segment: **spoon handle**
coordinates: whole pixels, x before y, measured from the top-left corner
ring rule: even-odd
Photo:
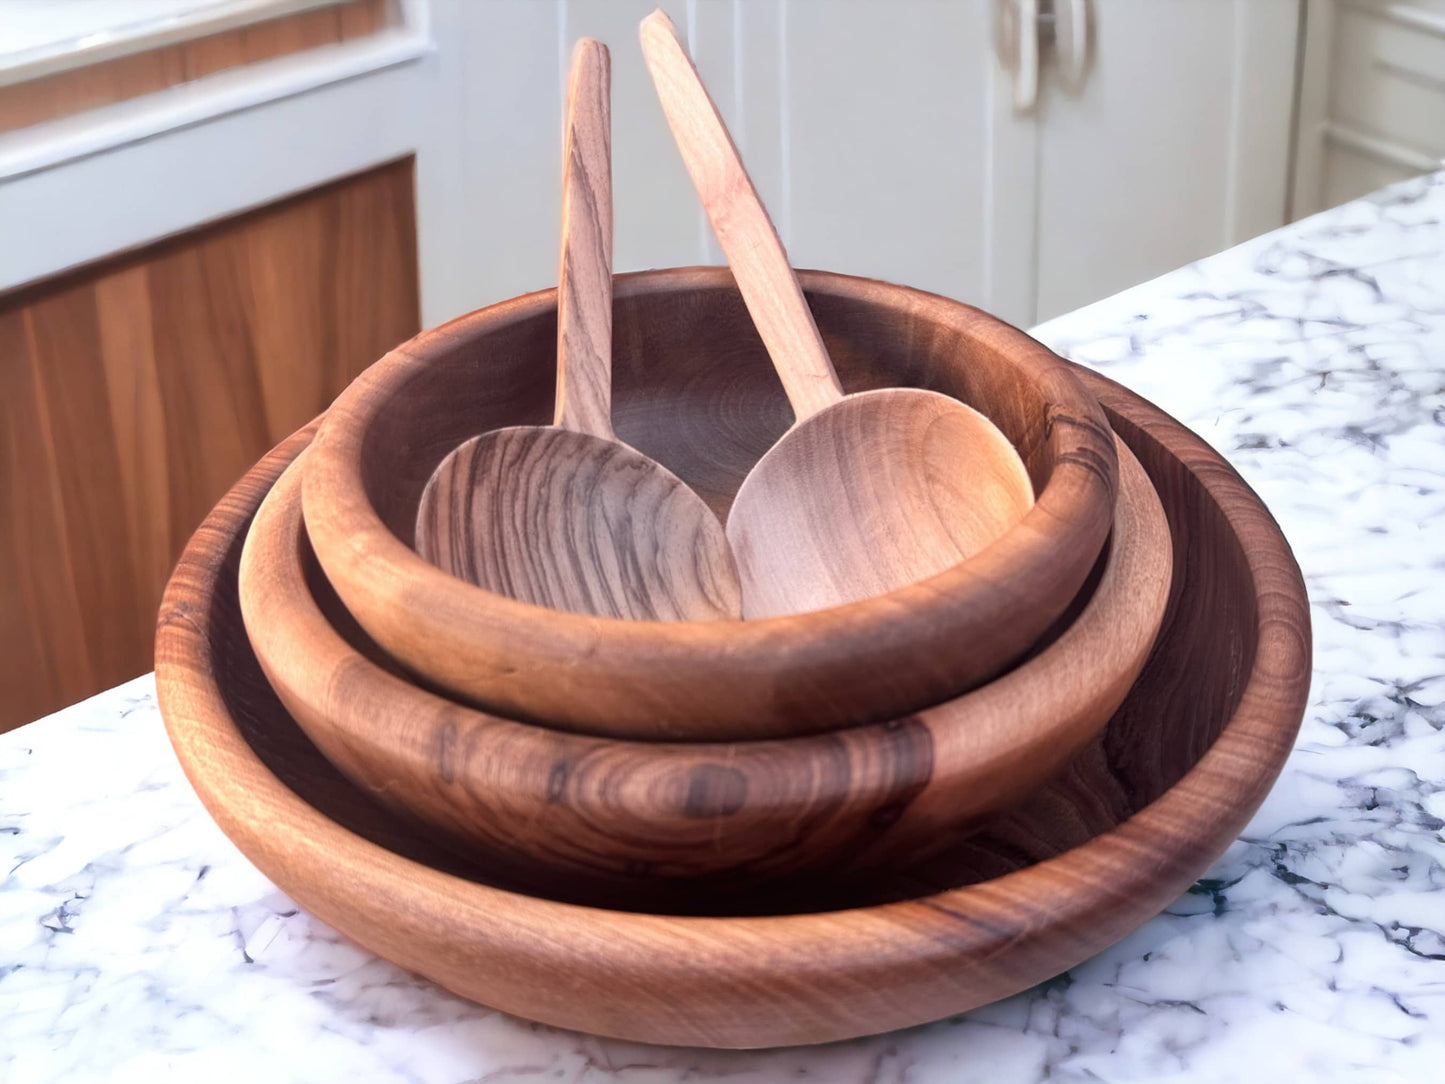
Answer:
[[[778,372],[799,422],[839,400],[844,394],[781,241],[743,165],[731,137],[666,14],[659,9],[642,21],[640,31],[643,52],[671,130],[752,318]]]
[[[574,50],[567,91],[558,301],[557,385],[554,422],[555,426],[612,440],[611,404],[612,264],[613,221],[610,146],[610,62],[607,48],[593,39],[580,39]]]

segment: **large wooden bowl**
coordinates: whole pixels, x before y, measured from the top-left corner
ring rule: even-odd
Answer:
[[[601,910],[518,893],[501,865],[466,867],[356,789],[309,743],[266,683],[248,643],[237,603],[236,569],[247,524],[269,486],[310,437],[294,436],[240,482],[193,537],[166,592],[157,636],[157,678],[161,707],[181,764],[219,825],[262,871],[311,912],[368,948],[469,998],[546,1023],[643,1041],[734,1047],[820,1042],[899,1028],[966,1010],[1041,982],[1119,939],[1177,897],[1232,841],[1265,795],[1291,748],[1305,704],[1310,670],[1309,626],[1303,583],[1284,539],[1256,497],[1212,450],[1153,407],[1102,379],[1084,375],[1159,490],[1173,532],[1176,575],[1164,627],[1143,674],[1105,731],[1053,785],[913,873],[767,901],[777,914],[752,917],[682,917]]]
[[[1029,336],[974,308],[901,286],[809,272],[801,280],[846,391],[914,384],[949,394],[983,411],[1018,448],[1036,489],[1037,503],[1013,529],[970,560],[898,591],[831,609],[760,620],[669,623],[601,618],[532,606],[459,581],[420,558],[411,548],[420,493],[434,466],[458,443],[492,427],[544,423],[553,398],[556,324],[554,291],[513,299],[422,334],[368,369],[330,408],[307,464],[303,498],[308,530],[319,561],[348,610],[382,647],[413,670],[463,698],[503,715],[606,736],[659,740],[734,740],[774,738],[888,720],[944,701],[991,678],[1024,655],[1074,598],[1094,564],[1111,524],[1117,472],[1114,444],[1102,414],[1061,360]],[[791,421],[780,385],[727,269],[699,267],[618,276],[614,292],[614,419],[618,436],[671,469],[724,516],[742,475]]]
[[[655,906],[659,893],[732,895],[774,878],[906,863],[934,849],[954,830],[1029,794],[1071,760],[1111,717],[1139,673],[1159,629],[1170,589],[1172,548],[1167,520],[1145,472],[1123,447],[1115,524],[1096,586],[1061,634],[1033,658],[982,688],[902,720],[793,739],[715,744],[634,742],[566,733],[469,709],[420,688],[387,669],[387,659],[356,627],[314,564],[300,512],[304,455],[279,478],[254,519],[239,568],[239,597],[251,643],[271,685],[313,742],[352,780],[393,805],[408,810],[465,851],[503,852],[573,878],[576,888],[618,904],[631,893]]]

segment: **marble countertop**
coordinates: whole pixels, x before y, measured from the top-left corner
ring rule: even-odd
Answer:
[[[206,816],[171,754],[147,676],[0,738],[0,1081],[262,1080],[291,1081],[729,1081],[930,1082],[1340,1080],[1377,1082],[1445,1080],[1445,481],[1445,173],[1391,188],[1210,258],[1035,329],[1041,339],[1149,397],[1212,441],[1262,495],[1293,544],[1309,585],[1316,634],[1314,687],[1299,742],[1276,788],[1238,842],[1167,912],[1065,976],[973,1013],[909,1031],[823,1047],[752,1053],[655,1048],[561,1032],[476,1007],[367,954],[300,910],[242,857]]]

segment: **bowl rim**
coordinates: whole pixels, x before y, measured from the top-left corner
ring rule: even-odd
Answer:
[[[1023,519],[983,551],[941,573],[883,595],[811,612],[757,619],[690,622],[635,621],[558,611],[505,597],[457,579],[422,558],[386,526],[367,497],[362,457],[374,420],[411,380],[464,342],[555,310],[555,288],[523,295],[458,318],[402,344],[360,375],[330,406],[307,460],[303,510],[317,558],[345,606],[386,652],[456,695],[503,714],[603,736],[658,740],[743,740],[790,736],[900,717],[980,685],[1018,659],[1065,608],[1088,576],[1112,524],[1118,470],[1112,434],[1100,408],[1062,359],[1029,335],[972,306],[900,285],[818,271],[797,272],[806,293],[877,304],[884,295],[891,311],[948,325],[1017,370],[1047,404],[1044,424],[1053,472]],[[687,290],[736,290],[728,268],[698,267],[627,273],[614,278],[614,301]],[[970,648],[944,656],[933,650],[944,635]]]
[[[826,853],[835,864],[848,852],[879,861],[903,842],[1003,809],[1063,768],[1110,720],[1145,664],[1164,617],[1171,588],[1173,557],[1168,520],[1146,472],[1119,438],[1120,482],[1111,541],[1098,584],[1068,628],[1043,650],[994,681],[901,721],[925,734],[929,756],[906,755],[895,768],[886,751],[900,744],[895,721],[853,727],[840,743],[836,734],[733,743],[643,742],[560,732],[458,704],[389,672],[354,647],[329,623],[304,578],[305,528],[299,510],[304,448],[270,487],[247,534],[239,567],[240,605],[249,640],[266,677],[307,737],[356,785],[408,810],[456,842],[513,850],[535,860],[567,853],[567,833],[560,824],[539,830],[555,807],[565,810],[565,821],[651,827],[642,837],[656,841],[683,816],[681,789],[674,805],[657,797],[659,772],[674,778],[703,766],[744,773],[740,805],[711,816],[686,815],[695,830],[724,832],[739,812],[786,828],[847,806],[858,819],[912,794],[902,815],[872,836],[857,834],[834,840]],[[775,859],[776,842],[758,842],[746,858],[724,861],[716,848],[690,847],[668,867],[673,876],[712,875]],[[565,765],[568,784],[598,758],[605,758],[605,790],[556,793],[519,768]],[[779,794],[756,786],[753,772],[813,782]],[[445,731],[454,754],[443,769],[435,736]],[[826,861],[807,848],[785,852],[795,860]]]
[[[967,1010],[1040,982],[1120,939],[1180,892],[1233,841],[1265,796],[1289,754],[1305,708],[1310,678],[1309,612],[1303,581],[1284,536],[1254,493],[1213,449],[1163,412],[1099,375],[1080,374],[1108,411],[1166,446],[1207,491],[1242,547],[1256,602],[1257,645],[1239,701],[1213,743],[1177,782],[1132,816],[1071,850],[991,880],[896,903],[837,912],[740,918],[687,918],[601,910],[518,895],[422,866],[341,827],[310,806],[264,766],[232,720],[217,683],[211,637],[218,578],[229,551],[271,482],[309,440],[315,424],[284,441],[231,490],[192,537],[167,588],[158,623],[156,679],[161,712],[181,765],[211,815],[248,858],[308,910],[372,951],[477,1001],[541,1022],[637,1041],[735,1047],[824,1042],[905,1027]],[[647,971],[646,982],[627,981],[639,965]]]

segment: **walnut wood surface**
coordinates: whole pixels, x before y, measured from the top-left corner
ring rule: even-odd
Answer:
[[[301,516],[301,459],[286,470],[263,503],[248,536],[238,575],[240,603],[255,654],[283,703],[325,755],[361,787],[426,822],[464,854],[500,854],[553,870],[589,899],[650,905],[732,895],[762,880],[901,864],[937,848],[963,826],[1016,801],[1052,776],[1097,734],[1127,693],[1154,642],[1169,594],[1172,551],[1167,521],[1145,473],[1126,449],[1121,449],[1120,491],[1111,543],[1097,584],[1063,633],[1031,660],[976,692],[902,720],[800,739],[726,744],[625,742],[568,734],[473,711],[418,688],[388,668],[384,655],[356,628],[313,563]]]
[[[738,491],[726,526],[741,581],[744,617],[759,618],[806,612],[879,596],[943,572],[981,553],[1019,523],[1035,502],[1028,473],[1011,444],[985,416],[947,397],[917,389],[880,389],[849,396],[794,426],[753,468]]]
[[[701,498],[668,470],[623,444],[559,428],[517,427],[490,432],[463,444],[443,460],[424,491],[418,512],[416,547],[421,556],[454,577],[512,599],[556,610],[633,620],[674,621],[737,618],[742,606],[735,562],[720,522]]]
[[[613,211],[610,138],[610,62],[607,48],[592,39],[582,39],[575,45],[567,92],[558,284],[557,390],[553,426],[612,440],[611,403]]]
[[[407,159],[0,298],[0,553],[0,732],[151,670],[153,618],[168,576],[188,537],[220,497],[268,448],[314,416],[368,364],[419,328],[411,161]]]
[[[1159,489],[1174,540],[1176,576],[1160,638],[1139,679],[1105,731],[1054,784],[912,873],[759,901],[780,913],[750,917],[674,917],[603,910],[518,895],[501,864],[464,865],[370,801],[319,755],[272,694],[250,651],[237,607],[236,569],[246,525],[266,490],[310,434],[289,440],[237,486],[195,535],[168,588],[156,639],[160,704],[181,763],[213,817],[262,871],[311,912],[368,948],[467,997],[546,1023],[645,1041],[735,1047],[820,1042],[889,1030],[947,1016],[1030,987],[1116,941],[1177,897],[1234,839],[1270,787],[1291,748],[1304,707],[1310,672],[1309,625],[1303,584],[1286,544],[1264,507],[1216,453],[1165,415],[1100,377],[1081,373]],[[686,446],[702,428],[717,442],[736,432],[672,411],[656,415],[655,441]],[[910,375],[904,358],[883,379]]]
[[[440,462],[423,491],[416,514],[415,549],[426,560],[465,582],[531,605],[580,614],[649,621],[714,620],[742,615],[736,565],[720,522],[704,502],[670,471],[614,439],[611,420],[612,288],[611,284],[612,210],[610,147],[610,73],[607,49],[591,38],[577,42],[568,83],[559,269],[556,407],[552,427],[513,426],[465,440]]]
[[[667,15],[659,10],[642,21],[642,49],[671,130],[740,290],[789,397],[798,422],[749,474],[732,507],[726,528],[741,577],[744,617],[757,618],[811,611],[881,595],[940,573],[979,553],[1017,523],[1034,503],[1028,475],[1015,449],[985,416],[947,397],[908,388],[883,389],[846,398],[788,257],[725,125]]]
[[[555,390],[547,361],[556,345],[555,292],[510,300],[424,334],[394,351],[357,380],[331,407],[307,462],[303,501],[312,544],[336,591],[367,632],[393,656],[454,694],[498,714],[606,736],[669,740],[748,740],[889,720],[941,702],[978,685],[1020,659],[1067,606],[1095,563],[1112,519],[1118,457],[1103,413],[1062,361],[1030,337],[966,305],[885,283],[803,272],[808,301],[843,384],[850,392],[899,384],[935,390],[979,409],[1018,448],[1037,494],[1036,504],[1006,536],[963,564],[891,594],[817,612],[751,621],[669,622],[625,621],[541,609],[460,583],[411,550],[419,494],[436,464],[461,441],[489,428],[544,422]],[[744,474],[787,427],[789,411],[766,352],[727,270],[697,268],[617,276],[614,285],[614,422],[619,438],[666,466],[725,515]]]

